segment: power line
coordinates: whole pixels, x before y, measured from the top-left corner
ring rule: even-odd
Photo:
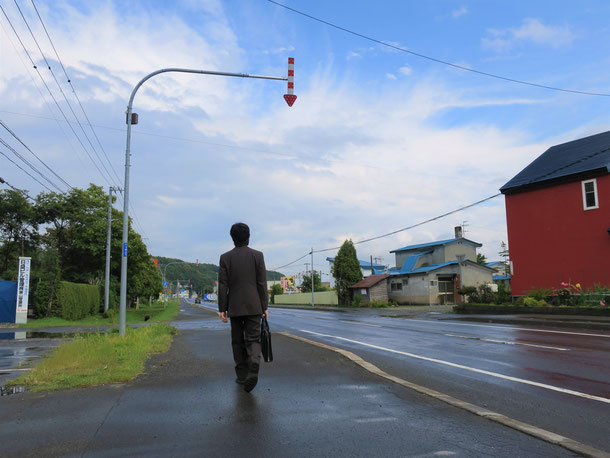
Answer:
[[[473,207],[500,196],[503,193],[498,193],[493,195],[459,208],[443,214],[415,224],[410,226],[377,236],[362,240],[352,243],[355,245],[364,243],[379,239],[429,223],[445,217]],[[594,157],[607,152],[610,151],[610,147],[607,147],[592,153],[582,158],[577,159],[567,164],[565,164],[541,175],[537,176],[522,184],[521,186],[537,182],[538,181],[547,177],[552,177],[555,173],[573,166],[577,164],[588,160]],[[306,256],[311,255],[311,251],[292,262],[271,270],[276,270],[293,264],[304,258]],[[314,250],[313,253],[319,253],[336,250],[340,248],[340,246],[337,247],[327,248],[319,250]]]
[[[13,190],[26,196],[28,199],[33,200],[35,200],[30,196],[28,195],[26,191],[21,189],[17,188],[9,183],[1,177],[0,178],[0,184],[5,184],[11,188]]]
[[[4,145],[8,149],[31,169],[39,175],[51,185],[57,189],[58,191],[62,192],[61,188],[58,186],[45,175],[41,172],[35,167],[25,158],[10,145],[0,137],[0,144]]]
[[[50,188],[41,182],[24,169],[18,164],[15,162],[7,155],[1,150],[0,149],[0,154],[7,158],[13,164],[20,169],[29,176],[35,181],[48,190],[48,191],[53,192]]]
[[[40,46],[29,24],[17,2],[17,0],[13,0],[26,26],[39,51],[59,90],[81,130],[102,167],[105,171],[111,182],[114,181],[104,163],[101,159],[98,153],[77,116],[72,106],[62,88],[52,68]],[[118,184],[114,183],[115,187]]]
[[[409,50],[371,37],[351,30],[321,19],[272,0],[266,0],[269,2],[276,5],[313,20],[342,31],[378,44],[403,52],[425,59],[451,67],[485,76],[510,82],[525,85],[551,90],[577,94],[584,95],[610,97],[610,94],[582,91],[549,86],[511,78],[478,70],[449,62]]]
[[[16,36],[33,67],[36,71],[43,84],[72,132],[91,161],[102,177],[106,180],[106,178],[101,170],[89,152],[84,145],[69,121],[66,115],[59,104],[37,67],[20,37],[3,7],[0,4],[0,9],[3,13],[11,28]]]
[[[52,173],[69,188],[72,188],[67,182],[52,169],[43,161],[41,160],[39,156],[34,153],[12,130],[0,119],[0,124],[18,141],[40,162]]]
[[[47,37],[60,64],[68,83],[69,84],[76,99],[87,121],[87,125],[89,126],[99,145],[105,158],[119,183],[121,181],[108,156],[92,125],[86,112],[85,111],[80,99],[68,75],[64,65],[53,42],[41,16],[33,0],[30,0],[42,25]]]

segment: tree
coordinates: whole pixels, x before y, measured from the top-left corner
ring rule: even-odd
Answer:
[[[282,285],[277,283],[273,285],[271,291],[271,303],[275,304],[275,300],[274,299],[276,295],[282,295],[283,293]]]
[[[487,264],[487,260],[486,256],[478,252],[476,262],[481,265],[485,265]]]
[[[9,190],[1,190],[0,196],[0,278],[15,279],[17,271],[17,260],[19,256],[32,256],[37,244],[38,235],[33,206],[29,203],[25,191]]]
[[[301,286],[301,290],[303,293],[312,291],[311,275],[304,274]],[[320,275],[316,272],[314,272],[314,291],[321,291],[321,282]]]
[[[351,240],[346,240],[341,247],[338,252],[333,263],[332,269],[332,273],[335,279],[336,288],[338,297],[338,301],[340,305],[349,305],[351,300],[349,287],[362,279],[362,274],[359,261],[358,261],[355,248]]]

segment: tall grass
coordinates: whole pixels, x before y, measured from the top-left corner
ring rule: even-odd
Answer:
[[[145,362],[151,354],[164,352],[168,350],[176,330],[167,324],[156,324],[135,329],[127,328],[125,336],[121,338],[117,333],[82,335],[62,345],[56,349],[30,372],[10,382],[10,386],[26,386],[31,391],[41,391],[63,389],[129,381],[143,372]]]

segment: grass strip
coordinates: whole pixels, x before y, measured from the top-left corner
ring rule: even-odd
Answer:
[[[9,382],[7,386],[25,386],[30,392],[65,389],[129,381],[143,372],[145,363],[151,354],[162,353],[169,349],[173,336],[177,331],[168,324],[155,324],[138,328],[127,328],[124,337],[120,337],[117,332],[92,334],[79,336],[57,348],[31,371],[16,379]]]
[[[171,321],[179,314],[179,304],[178,300],[173,300],[168,302],[165,307],[160,303],[155,303],[150,306],[140,306],[139,309],[129,308],[126,311],[126,324],[132,324],[142,323],[146,321],[156,322]],[[106,317],[100,314],[86,317],[80,320],[73,321],[64,319],[57,317],[50,317],[35,319],[29,319],[27,323],[18,325],[19,328],[78,326],[98,326],[119,325],[119,312],[116,310],[112,316]]]

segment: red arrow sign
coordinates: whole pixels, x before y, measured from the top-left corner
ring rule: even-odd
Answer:
[[[297,98],[297,96],[293,94],[285,94],[284,97],[289,107],[290,107],[293,105]]]

